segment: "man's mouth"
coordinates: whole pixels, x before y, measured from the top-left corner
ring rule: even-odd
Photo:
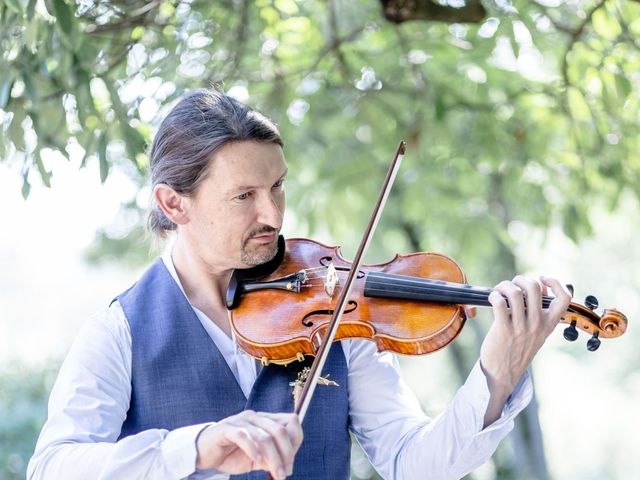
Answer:
[[[277,231],[271,230],[272,231],[262,232],[258,233],[258,234],[251,237],[251,240],[254,240],[260,243],[270,243],[274,241],[277,237]]]

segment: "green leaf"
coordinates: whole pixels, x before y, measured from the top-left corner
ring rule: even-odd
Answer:
[[[22,197],[26,200],[29,196],[31,187],[29,182],[28,180],[28,176],[29,170],[27,169],[23,175],[23,182],[21,190]]]
[[[80,164],[80,168],[84,168],[88,159],[94,152],[94,146],[96,139],[96,135],[92,132],[85,136],[87,140],[83,141],[79,138],[79,142],[83,145],[85,152],[82,159]]]
[[[106,132],[102,132],[99,139],[98,146],[98,152],[100,172],[100,177],[102,184],[106,181],[109,171],[109,164],[107,158],[107,149],[108,141]]]
[[[288,15],[294,15],[298,13],[299,9],[294,0],[275,0],[275,7],[282,12]]]
[[[8,8],[21,15],[22,13],[22,7],[19,1],[17,0],[5,0],[4,3]]]
[[[13,78],[10,77],[5,79],[0,87],[0,108],[5,109],[9,102],[11,90],[14,82]]]
[[[604,8],[600,8],[593,13],[592,24],[595,31],[602,37],[609,40],[612,40],[618,37],[622,32],[619,22],[608,14]]]
[[[82,68],[77,57],[74,54],[73,58],[74,64],[73,68],[75,76],[75,88],[74,92],[76,101],[76,106],[78,118],[81,126],[84,129],[90,128],[88,124],[88,119],[90,115],[99,116],[94,103],[90,87],[90,77],[88,72]]]
[[[123,104],[113,83],[109,79],[104,78],[105,84],[109,92],[113,108],[118,118],[121,133],[126,145],[127,152],[130,159],[139,167],[138,163],[135,160],[138,154],[144,152],[146,144],[144,136],[136,129],[130,126],[125,105]]]
[[[83,129],[87,129],[88,125],[88,118],[94,109],[92,108],[93,104],[91,94],[88,85],[84,84],[82,85],[78,85],[75,91],[76,107],[79,122]]]
[[[27,20],[31,22],[33,19],[35,12],[35,7],[37,3],[37,0],[29,0],[27,6],[26,10],[27,16]]]
[[[131,35],[131,39],[137,41],[139,41],[143,36],[145,32],[145,27],[141,26],[137,26],[132,30]]]
[[[77,38],[74,38],[74,23],[73,25],[74,16],[70,6],[63,0],[53,0],[53,12],[56,19],[56,27],[61,34],[61,38],[68,48],[75,50],[74,46],[77,42]]]
[[[26,97],[30,100],[35,103],[37,102],[38,93],[33,80],[33,72],[24,69],[22,73],[22,79],[24,83],[25,87],[25,91]]]
[[[45,186],[49,188],[51,187],[50,181],[52,174],[51,172],[47,171],[42,160],[41,154],[41,150],[38,149],[35,153],[36,165],[40,174],[42,180]]]
[[[616,91],[618,92],[618,96],[624,101],[628,97],[632,90],[632,85],[628,78],[624,76],[619,74],[615,74],[615,79]]]
[[[438,94],[436,95],[435,96],[435,116],[436,120],[440,121],[444,120],[446,113],[446,107],[444,101],[443,96],[439,94]]]
[[[600,74],[604,88],[603,93],[603,99],[612,109],[623,105],[627,97],[631,90],[631,84],[626,78],[614,72],[603,69]]]
[[[578,120],[585,121],[591,120],[591,112],[588,105],[585,100],[581,92],[577,89],[573,87],[569,87],[567,93],[568,98],[568,102],[571,112],[572,116]]]
[[[121,129],[126,145],[128,155],[131,160],[133,160],[137,167],[140,167],[136,160],[138,154],[143,153],[146,146],[146,141],[140,132],[134,128],[130,126],[126,119],[121,119]]]
[[[8,131],[9,137],[17,150],[24,151],[26,147],[24,139],[24,131],[22,127],[22,122],[24,121],[26,114],[24,109],[20,108],[13,111],[14,115],[11,121]]]

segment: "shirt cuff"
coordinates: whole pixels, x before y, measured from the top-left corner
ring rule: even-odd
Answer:
[[[201,431],[213,423],[205,423],[179,428],[169,432],[162,443],[162,455],[167,469],[173,477],[182,479],[187,477],[196,471],[196,463],[197,455],[196,440]]]
[[[527,370],[519,381],[511,394],[506,401],[501,414],[499,418],[483,429],[484,418],[490,398],[490,394],[487,379],[480,365],[479,359],[475,364],[465,383],[461,389],[461,393],[475,409],[476,432],[486,432],[503,428],[508,424],[511,429],[511,424],[516,415],[519,413],[529,404],[533,397],[533,386],[530,374]]]

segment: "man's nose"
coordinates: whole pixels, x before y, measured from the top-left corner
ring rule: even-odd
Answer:
[[[278,229],[282,226],[283,216],[283,205],[278,196],[271,193],[262,194],[258,207],[258,222],[265,225],[268,225],[274,228]]]

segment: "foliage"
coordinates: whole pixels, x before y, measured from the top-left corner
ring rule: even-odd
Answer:
[[[47,367],[34,370],[23,365],[11,365],[10,368],[4,367],[0,374],[0,480],[14,480],[23,479],[27,463],[33,452],[38,434],[46,417],[46,400],[54,380],[54,368]]]
[[[379,6],[372,2],[260,1],[194,2],[86,2],[5,0],[0,10],[2,52],[0,90],[3,125],[2,158],[11,160],[23,171],[25,197],[35,170],[48,186],[56,168],[44,153],[51,148],[81,163],[99,162],[103,181],[114,167],[122,169],[139,183],[144,182],[151,128],[172,101],[188,88],[215,84],[255,105],[280,122],[296,183],[288,188],[303,232],[328,228],[334,236],[351,242],[350,219],[363,213],[379,182],[359,182],[364,172],[379,175],[400,137],[409,140],[408,159],[388,215],[387,235],[392,239],[409,238],[410,229],[422,248],[437,245],[485,264],[497,251],[486,251],[486,245],[512,245],[507,226],[515,220],[544,227],[557,215],[575,240],[589,232],[588,208],[591,196],[606,197],[613,207],[625,186],[638,193],[639,170],[637,129],[639,44],[640,5],[634,2],[606,1],[563,4],[522,2],[487,5],[488,15],[479,25],[409,22],[400,26],[384,23]],[[447,232],[451,218],[460,219],[454,236]]]

